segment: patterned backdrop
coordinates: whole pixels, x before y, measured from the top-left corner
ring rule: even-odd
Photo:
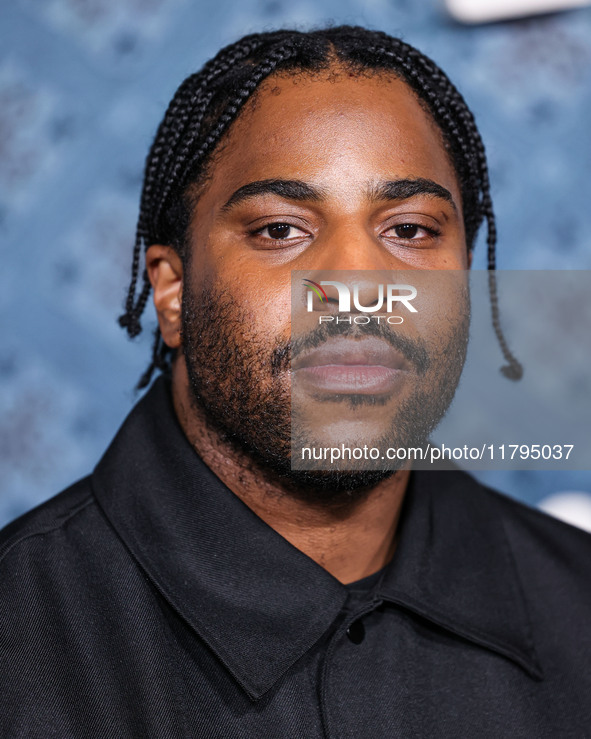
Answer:
[[[134,401],[133,387],[148,358],[148,334],[131,343],[116,325],[127,283],[143,163],[153,133],[176,86],[223,45],[248,32],[288,25],[304,28],[329,22],[363,24],[401,36],[430,55],[450,74],[474,110],[488,150],[500,235],[499,259],[501,268],[591,269],[591,145],[588,128],[591,111],[591,9],[480,27],[463,27],[451,20],[438,0],[218,0],[212,4],[188,0],[4,0],[0,5],[2,52],[0,60],[0,227],[3,268],[0,273],[0,310],[3,340],[0,346],[0,526],[90,471]],[[559,499],[574,508],[583,525],[585,504],[591,509],[591,473],[520,473],[486,474],[493,485],[535,506],[565,490],[576,494]],[[475,266],[484,267],[482,242]]]

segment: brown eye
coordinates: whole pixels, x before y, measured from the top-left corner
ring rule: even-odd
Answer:
[[[254,236],[268,242],[270,240],[279,242],[281,241],[288,245],[300,241],[308,235],[304,230],[289,223],[281,222],[273,222],[250,233]]]
[[[401,224],[394,227],[394,231],[399,238],[403,238],[410,239],[414,238],[417,234],[419,227],[415,224]]]
[[[290,233],[291,228],[290,224],[282,223],[273,223],[266,227],[267,232],[270,238],[275,239],[284,239],[288,237]]]

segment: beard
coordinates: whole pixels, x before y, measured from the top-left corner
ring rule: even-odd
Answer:
[[[335,335],[353,337],[360,335],[360,326],[346,324],[324,324],[305,337],[291,341],[268,340],[249,329],[253,322],[250,317],[235,301],[229,292],[208,287],[197,296],[189,285],[185,285],[182,304],[182,347],[188,375],[191,402],[211,432],[242,457],[252,461],[249,469],[278,484],[292,496],[309,504],[335,508],[351,505],[367,497],[374,486],[396,473],[395,469],[383,469],[365,462],[365,469],[292,469],[292,445],[309,445],[297,412],[293,413],[289,379],[292,356]],[[409,339],[378,323],[363,325],[363,335],[374,334],[387,341],[403,354],[412,365],[419,380],[413,392],[397,409],[390,428],[374,445],[403,448],[422,446],[445,413],[455,393],[466,355],[469,320],[469,305],[467,297],[463,309],[458,311],[458,323],[448,328],[445,341],[435,348],[418,339]],[[374,396],[347,395],[340,400],[354,406],[381,402]]]

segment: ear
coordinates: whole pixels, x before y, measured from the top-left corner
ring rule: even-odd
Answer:
[[[153,298],[157,314],[161,334],[164,342],[171,348],[179,348],[181,341],[181,309],[183,278],[182,260],[171,246],[153,245],[146,250],[146,267],[153,290]]]

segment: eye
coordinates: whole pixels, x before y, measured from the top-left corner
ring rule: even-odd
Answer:
[[[413,223],[403,223],[391,227],[386,233],[392,231],[398,238],[407,240],[418,241],[422,239],[432,237],[438,235],[438,232],[433,229]]]
[[[401,238],[414,238],[419,230],[419,227],[415,224],[402,224],[393,228],[397,236]]]
[[[254,233],[263,237],[278,241],[283,240],[292,240],[299,239],[307,235],[302,229],[298,228],[291,224],[282,222],[274,222],[258,230]]]

